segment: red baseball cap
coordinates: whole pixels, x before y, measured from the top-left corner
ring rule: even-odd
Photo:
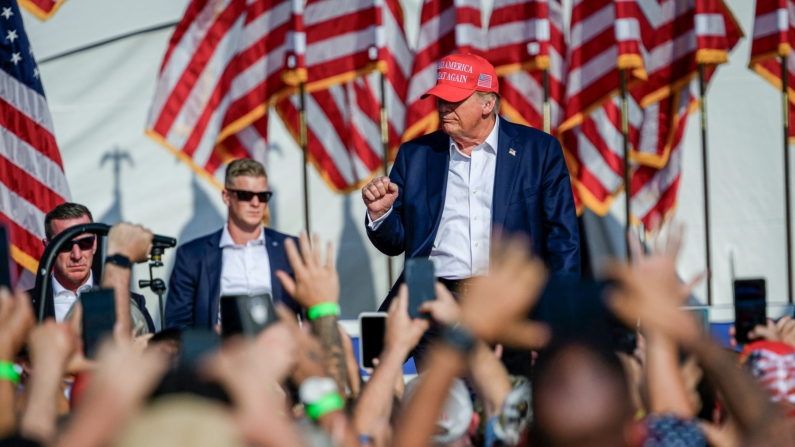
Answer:
[[[440,60],[437,67],[437,84],[422,95],[420,99],[425,99],[429,96],[435,96],[449,102],[458,102],[467,98],[476,91],[499,93],[497,76],[494,67],[482,57],[470,53],[465,54],[453,54],[445,57]]]

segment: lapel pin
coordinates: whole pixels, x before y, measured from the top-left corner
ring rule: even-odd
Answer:
[[[277,245],[278,247],[278,242],[274,241],[272,241],[272,246],[276,247]]]
[[[509,153],[511,156],[515,156],[516,155],[516,151],[515,150],[511,148],[510,150],[509,148]]]

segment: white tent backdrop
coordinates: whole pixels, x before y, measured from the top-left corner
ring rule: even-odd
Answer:
[[[175,236],[183,242],[218,229],[227,215],[218,191],[142,133],[153,94],[157,73],[173,28],[140,34],[46,62],[49,58],[126,34],[178,21],[188,0],[68,0],[51,20],[42,23],[26,13],[25,24],[40,66],[73,199],[90,207],[97,220],[113,223],[122,220],[143,223],[157,233]],[[730,56],[731,63],[719,69],[708,94],[714,291],[715,304],[731,304],[731,253],[737,277],[763,276],[768,279],[768,295],[771,302],[786,300],[786,273],[780,93],[747,68],[750,41],[746,37]],[[313,168],[309,172],[312,229],[335,243],[342,284],[343,313],[349,318],[377,306],[388,290],[386,260],[367,240],[363,223],[365,210],[358,192],[345,197],[331,192]],[[270,184],[275,193],[271,206],[272,228],[295,235],[303,227],[300,151],[275,114],[271,114],[268,166]],[[686,133],[683,174],[676,217],[687,225],[687,239],[679,265],[680,276],[688,278],[704,268],[700,135],[697,119],[691,119]],[[623,199],[618,198],[610,216],[602,219],[586,215],[590,246],[595,257],[622,252]],[[751,34],[755,2],[747,0],[727,0],[747,35]],[[420,0],[404,0],[406,27],[411,42],[417,34]],[[732,319],[731,309],[720,306],[712,315],[714,322]],[[157,273],[166,278],[170,272],[174,251],[165,254],[166,268]],[[145,290],[151,314],[156,315],[156,296]],[[135,269],[136,279],[149,276],[144,265]],[[702,284],[695,296],[704,302],[707,290]],[[485,0],[483,16],[488,16],[491,0]],[[394,260],[395,274],[402,268],[402,259]]]

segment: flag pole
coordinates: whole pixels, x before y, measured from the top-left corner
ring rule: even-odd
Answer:
[[[699,62],[699,89],[700,93],[699,100],[701,124],[702,169],[703,173],[703,189],[704,211],[705,239],[705,252],[707,276],[706,278],[707,294],[707,305],[712,306],[712,296],[711,279],[712,275],[711,264],[710,214],[709,209],[709,188],[708,165],[707,122],[706,97],[705,64]]]
[[[630,238],[631,219],[631,193],[630,176],[629,155],[628,114],[627,91],[626,73],[625,69],[619,69],[620,79],[621,111],[621,128],[623,139],[623,148],[624,166],[623,173],[625,189],[625,237]],[[625,253],[627,262],[631,262],[631,252],[628,238],[627,240]]]
[[[380,77],[381,105],[380,113],[381,139],[383,150],[383,165],[384,175],[388,177],[389,171],[389,138],[388,129],[389,125],[388,121],[386,103],[386,78],[385,73],[381,72]],[[388,289],[391,289],[393,284],[392,257],[387,255],[388,279]]]
[[[790,113],[788,94],[788,55],[783,55],[780,60],[781,66],[782,92],[784,143],[784,174],[785,186],[786,234],[787,266],[788,296],[788,302],[793,303],[792,253],[791,214],[790,187],[789,135]]]
[[[299,116],[299,122],[300,144],[303,155],[303,201],[305,228],[308,235],[311,237],[310,223],[309,206],[308,166],[308,149],[307,128],[305,98],[305,85],[302,80],[299,84],[300,107]]]
[[[543,124],[544,132],[551,134],[551,114],[549,98],[549,76],[548,69],[542,70],[543,90]]]

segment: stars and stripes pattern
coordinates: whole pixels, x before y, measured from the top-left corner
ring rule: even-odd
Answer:
[[[65,1],[66,0],[18,0],[19,5],[24,8],[40,20],[47,20],[53,16]]]
[[[795,42],[795,3],[791,0],[757,0],[753,32],[753,40],[749,67],[778,89],[782,89],[781,57],[787,57],[786,71],[787,75],[789,105],[791,118],[795,109],[795,86],[795,61],[791,54],[792,47]],[[790,118],[789,134],[791,141],[795,136],[795,129]]]
[[[544,98],[542,70],[548,69],[551,131],[554,136],[557,125],[561,123],[566,70],[566,50],[562,3],[558,0],[496,0],[491,16],[488,31],[489,50],[486,57],[494,65],[500,79],[501,109],[503,115],[511,121],[543,130],[543,102]]]
[[[418,42],[416,46],[412,72],[408,88],[407,101],[406,130],[403,136],[403,142],[439,129],[439,124],[435,101],[431,99],[421,100],[420,96],[436,84],[437,63],[440,59],[454,52],[484,55],[488,46],[482,25],[480,8],[478,0],[425,0],[422,7]]]
[[[642,57],[645,79],[631,84],[628,96],[631,173],[632,216],[648,225],[655,216],[665,217],[674,205],[680,170],[679,154],[674,158],[674,152],[679,150],[688,112],[694,109],[697,97],[691,85],[697,73],[699,63],[707,64],[707,82],[713,73],[715,65],[728,60],[727,54],[743,34],[723,2],[711,0],[666,0],[662,2],[616,2],[616,12],[625,22],[623,34],[639,38],[624,40],[624,47],[632,51],[638,49]],[[592,113],[582,116],[582,122],[562,135],[579,207],[586,206],[599,214],[606,214],[614,197],[623,190],[623,138],[621,133],[620,102],[615,95]],[[598,55],[584,63],[597,72]],[[619,65],[607,59],[605,71]],[[635,12],[633,18],[628,20],[630,10]]]
[[[625,70],[628,85],[631,86],[647,78],[644,62],[645,49],[640,36],[648,27],[644,16],[635,0],[575,0],[572,8],[566,86],[564,117],[558,132],[564,132],[581,123],[591,112],[600,107],[616,94],[620,86],[620,70]]]
[[[286,79],[291,70],[299,70],[304,41],[301,28],[302,1],[256,0],[192,0],[172,37],[161,68],[155,99],[151,108],[146,133],[214,184],[220,187],[220,182],[213,176],[230,154],[223,150],[235,144],[219,145],[259,120],[266,123],[269,104],[277,97],[289,94],[293,90]],[[246,131],[250,136],[261,131],[262,123]]]
[[[44,227],[44,215],[54,207],[70,199],[69,189],[64,173],[61,157],[54,135],[54,128],[40,78],[40,74],[24,29],[20,11],[15,0],[0,0],[0,223],[6,225],[10,233],[11,255],[17,264],[32,272],[36,271],[43,249],[42,240],[45,236]]]
[[[306,91],[322,90],[331,85],[347,82],[376,69],[384,46],[384,36],[381,30],[381,0],[308,0],[303,15],[303,24],[306,37],[306,56],[307,83]]]
[[[381,106],[381,76],[384,76],[388,122],[389,147],[392,152],[396,152],[404,127],[406,89],[411,68],[411,53],[405,39],[402,22],[402,12],[398,0],[388,0],[378,8],[378,33],[384,37],[385,45],[378,48],[377,64],[379,71],[341,84],[337,84],[306,94],[307,134],[308,158],[331,189],[343,193],[357,189],[372,178],[373,174],[382,167],[384,154],[381,138],[380,110]],[[299,120],[300,98],[295,95],[276,104],[276,109],[297,142],[299,141]]]

